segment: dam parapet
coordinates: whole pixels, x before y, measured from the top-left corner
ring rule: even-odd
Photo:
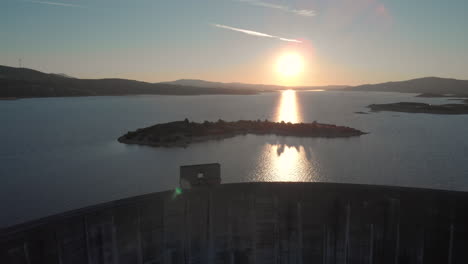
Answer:
[[[462,192],[383,186],[325,183],[239,183],[155,193],[111,202],[81,209],[22,224],[1,230],[0,239],[0,263],[62,263],[283,263],[437,263],[468,263],[468,193]]]

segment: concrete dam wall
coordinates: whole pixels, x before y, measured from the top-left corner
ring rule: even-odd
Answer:
[[[468,263],[468,193],[380,186],[321,183],[245,183],[220,185],[215,187],[186,190],[180,192],[170,191],[129,198],[61,214],[1,230],[0,237],[0,263],[11,264],[55,263],[59,264],[78,263],[238,263],[354,263],[358,264],[385,263],[399,264],[414,263]]]

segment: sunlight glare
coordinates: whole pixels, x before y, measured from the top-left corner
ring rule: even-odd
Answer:
[[[280,56],[277,60],[276,65],[276,70],[278,74],[282,77],[288,78],[295,77],[304,71],[304,61],[302,57],[302,56],[297,53],[285,53]]]

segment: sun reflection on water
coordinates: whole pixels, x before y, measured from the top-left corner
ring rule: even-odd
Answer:
[[[311,155],[306,155],[306,151],[303,145],[297,143],[297,137],[291,140],[292,144],[287,142],[289,139],[284,138],[276,140],[276,143],[267,143],[265,146],[259,159],[259,163],[256,174],[256,179],[264,181],[309,181],[316,176],[316,172],[310,160]],[[292,90],[286,90],[281,92],[281,96],[277,105],[275,119],[276,122],[286,122],[297,123],[302,122],[302,118],[300,109],[296,95],[296,91]]]
[[[300,114],[299,108],[297,104],[296,91],[292,90],[284,90],[286,91],[282,91],[279,104],[277,107],[277,111],[276,115],[277,117],[275,121],[278,122],[284,121],[285,122],[297,123],[302,121]]]

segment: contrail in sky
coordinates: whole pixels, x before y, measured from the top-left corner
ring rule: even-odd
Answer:
[[[48,5],[62,6],[67,7],[71,7],[84,8],[86,7],[78,5],[66,3],[55,2],[43,1],[23,1],[25,2],[41,4]]]
[[[261,37],[273,38],[278,39],[284,41],[291,42],[302,43],[302,41],[294,39],[290,39],[272,35],[255,31],[244,29],[234,27],[218,24],[213,24],[213,26],[220,28],[226,29],[243,33],[250,35]]]
[[[302,16],[311,17],[316,15],[315,11],[314,10],[302,9],[294,9],[287,6],[265,2],[257,0],[237,0],[237,1],[246,3],[255,6],[259,6],[268,8],[273,9],[275,9],[291,13]]]

